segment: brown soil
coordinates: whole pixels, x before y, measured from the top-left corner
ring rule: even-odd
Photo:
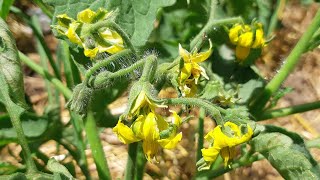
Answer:
[[[271,79],[281,66],[285,58],[301,36],[314,16],[319,6],[314,4],[309,7],[304,7],[297,3],[290,1],[281,14],[281,23],[282,27],[275,33],[275,39],[265,48],[263,57],[257,64],[263,75],[267,79]],[[182,130],[184,136],[182,141],[175,150],[163,150],[158,156],[159,163],[154,164],[148,163],[146,167],[145,179],[152,179],[151,174],[158,175],[164,179],[190,179],[195,172],[196,133],[197,121],[193,119],[183,125]],[[295,90],[288,94],[282,99],[278,103],[277,107],[283,107],[315,101],[320,99],[320,50],[319,48],[311,52],[306,53],[301,59],[297,67],[282,86],[287,87],[291,87]],[[319,137],[320,129],[320,110],[316,110],[285,117],[266,121],[261,123],[270,123],[282,126],[298,133],[307,140]],[[112,175],[115,179],[123,177],[127,156],[127,146],[122,144],[113,133],[111,128],[106,128],[100,135]],[[275,169],[265,160],[251,164],[251,166],[240,168],[224,175],[218,179],[238,179],[267,180],[282,179]],[[43,108],[47,102],[47,95],[44,88],[44,83],[42,79],[27,67],[24,67],[25,75],[24,79],[26,92],[29,96],[34,108],[39,115],[43,112]],[[14,16],[10,16],[8,22],[13,33],[17,41],[18,48],[38,63],[40,58],[35,52],[35,47],[30,42],[34,41],[31,29],[27,26],[19,22]],[[0,161],[17,162],[20,150],[19,146],[15,144],[11,144],[1,150],[1,154]],[[57,155],[55,141],[49,141],[41,147],[41,151],[50,156]],[[127,101],[126,97],[122,97],[110,106],[116,114],[124,110],[123,106]],[[56,47],[57,41],[52,35],[47,33],[45,37],[53,53]],[[90,150],[87,150],[90,171],[96,180],[97,176]],[[210,119],[205,119],[206,133],[215,126]],[[320,150],[312,149],[312,153],[317,160],[320,161]],[[20,6],[24,9],[34,9],[35,7],[29,4],[20,3]],[[62,117],[64,122],[69,121],[69,115],[67,111],[63,111]],[[67,155],[65,150],[61,147],[59,155]],[[72,161],[72,159],[67,157],[63,162]],[[169,89],[165,95],[172,94],[172,90]],[[84,179],[84,176],[79,175],[79,179]],[[194,110],[195,117],[198,112]]]

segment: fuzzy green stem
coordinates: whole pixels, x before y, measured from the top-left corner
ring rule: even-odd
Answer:
[[[287,58],[286,62],[284,64],[276,75],[265,87],[261,94],[256,98],[254,102],[250,104],[250,109],[253,115],[259,115],[264,108],[267,103],[272,95],[279,89],[281,85],[288,76],[294,69],[299,60],[301,55],[305,52],[309,44],[309,42],[312,38],[313,34],[317,31],[320,26],[320,10],[318,10],[317,13],[309,26],[306,31],[300,39],[296,45]]]
[[[46,79],[54,85],[57,89],[58,90],[68,99],[70,99],[72,95],[72,91],[65,86],[60,80],[53,76],[47,71],[40,66],[33,62],[30,58],[23,54],[24,53],[19,52],[19,57],[21,60],[23,62],[29,67],[40,75],[44,78]]]
[[[128,55],[132,53],[131,52],[130,50],[124,50],[110,56],[106,59],[95,64],[89,69],[87,71],[85,75],[86,80],[87,79],[90,78],[93,74],[99,70],[100,68],[108,66],[109,64],[121,58],[128,56]]]
[[[195,49],[199,50],[203,43],[206,38],[205,37],[206,35],[211,34],[214,29],[213,27],[216,26],[221,26],[221,25],[237,23],[243,22],[242,18],[241,17],[237,17],[222,19],[217,20],[215,19],[215,15],[218,3],[218,0],[211,0],[209,18],[206,24],[202,29],[198,35],[191,41],[190,45],[190,49],[194,50]]]
[[[151,55],[145,58],[145,63],[140,81],[145,82],[151,82],[153,79],[156,71],[157,65],[156,61],[156,57],[155,55]]]
[[[24,136],[24,132],[21,124],[19,115],[11,110],[11,109],[15,107],[7,107],[7,110],[11,120],[13,126],[16,131],[18,140],[20,145],[21,145],[22,151],[23,154],[26,162],[27,168],[27,173],[34,173],[38,171],[36,166],[32,158],[31,152],[29,147],[27,141],[26,137]]]
[[[260,116],[256,116],[258,122],[259,121],[275,118],[291,115],[297,113],[305,112],[308,111],[318,109],[320,108],[320,101],[315,102],[309,103],[294,106],[283,108],[273,110],[269,110],[265,112],[261,115]]]
[[[133,143],[129,144],[128,151],[128,156],[126,168],[125,175],[125,180],[130,180],[134,179],[134,176],[136,165],[137,154],[138,142]]]
[[[258,154],[257,155],[249,156],[251,157],[244,156],[246,159],[241,158],[238,160],[234,162],[234,163],[227,167],[221,167],[217,169],[213,170],[208,170],[199,172],[199,173],[196,179],[198,180],[203,179],[212,179],[220,176],[221,175],[226,173],[234,169],[236,169],[240,167],[249,165],[256,161],[258,161],[264,159],[264,158],[262,155]]]
[[[99,136],[98,131],[93,113],[92,111],[89,111],[86,118],[84,122],[85,129],[87,138],[90,145],[91,150],[94,161],[95,162],[97,171],[100,179],[107,180],[111,179],[111,178],[106,158]]]
[[[200,107],[207,111],[213,118],[218,125],[224,125],[224,122],[222,117],[220,113],[225,113],[225,110],[221,108],[219,109],[217,108],[209,102],[201,99],[195,98],[172,98],[170,99],[162,99],[165,104],[173,104],[171,105],[183,104],[187,105]]]
[[[202,158],[202,154],[201,149],[203,148],[204,138],[203,140],[204,136],[204,126],[205,110],[202,108],[200,108],[198,124],[198,143],[196,160],[198,161]]]
[[[133,72],[135,70],[140,67],[144,65],[146,61],[146,59],[141,59],[143,60],[138,61],[130,66],[126,68],[119,70],[113,73],[108,73],[105,75],[101,73],[102,74],[97,75],[93,82],[90,82],[90,85],[96,88],[98,87],[102,87],[107,86],[107,83],[111,80],[109,79],[113,79],[121,77]]]
[[[137,54],[137,50],[136,52],[135,48],[131,42],[129,37],[122,29],[118,24],[110,20],[105,20],[103,21],[99,21],[96,23],[91,25],[88,29],[89,32],[88,33],[86,29],[84,32],[84,34],[90,33],[90,34],[94,33],[101,28],[107,27],[110,28],[118,33],[122,38],[126,45],[132,52],[133,53],[138,57]]]

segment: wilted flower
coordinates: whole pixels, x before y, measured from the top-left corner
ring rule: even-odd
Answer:
[[[59,33],[67,37],[71,42],[76,44],[84,48],[84,52],[85,56],[92,58],[96,57],[98,53],[106,52],[112,54],[114,54],[124,49],[123,43],[123,39],[121,37],[117,32],[110,29],[106,27],[100,29],[93,35],[81,35],[81,29],[91,24],[101,21],[105,20],[111,17],[112,12],[108,12],[104,9],[100,9],[96,12],[89,9],[85,9],[77,14],[77,20],[73,19],[66,14],[62,14],[57,16],[58,25],[54,26]]]
[[[125,144],[128,144],[139,141],[142,141],[143,150],[148,161],[150,161],[154,158],[157,153],[160,146],[166,149],[170,149],[175,148],[177,144],[182,138],[182,133],[177,133],[177,129],[181,126],[181,119],[176,112],[172,111],[173,115],[172,123],[169,123],[164,120],[163,117],[155,113],[155,108],[160,106],[151,101],[143,90],[135,100],[133,105],[129,113],[137,117],[130,127],[124,124],[120,118],[117,125],[113,128],[113,132],[117,133],[119,140]]]
[[[199,53],[195,52],[190,54],[187,50],[183,49],[181,45],[179,43],[179,53],[182,58],[183,58],[184,62],[184,64],[181,70],[180,69],[180,74],[178,78],[179,88],[181,91],[183,96],[191,97],[195,95],[197,88],[196,86],[201,75],[205,78],[209,79],[204,68],[199,65],[198,63],[202,62],[209,58],[212,52],[212,44],[210,40],[209,41],[210,45],[209,49],[205,52],[201,52]]]
[[[264,34],[261,23],[254,23],[252,26],[240,24],[235,24],[229,31],[229,38],[232,44],[236,45],[236,56],[239,60],[243,60],[247,58],[250,52],[251,47],[252,48],[254,49],[261,48],[266,45],[265,44]]]
[[[248,125],[244,126],[243,125],[239,126],[231,122],[226,122],[223,127],[220,125],[216,127],[205,136],[205,139],[211,143],[211,146],[208,148],[204,148],[201,150],[202,154],[207,166],[206,167],[208,168],[215,161],[219,154],[220,154],[224,161],[225,166],[227,166],[229,161],[235,157],[235,146],[241,144],[250,140],[252,136],[253,132],[252,128]]]

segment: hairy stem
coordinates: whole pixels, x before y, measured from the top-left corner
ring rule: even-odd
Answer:
[[[183,104],[187,105],[200,107],[207,111],[213,118],[219,126],[220,125],[224,126],[224,122],[222,117],[220,113],[225,113],[225,110],[221,108],[218,109],[207,101],[201,99],[195,98],[172,98],[170,99],[162,99],[165,104],[173,104],[171,105]]]

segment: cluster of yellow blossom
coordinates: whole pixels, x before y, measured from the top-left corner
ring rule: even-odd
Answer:
[[[209,148],[205,148],[201,149],[203,157],[207,164],[207,168],[215,161],[219,154],[219,152],[224,161],[225,166],[227,166],[229,161],[234,158],[236,154],[235,151],[235,146],[236,146],[245,142],[246,142],[252,138],[253,132],[252,128],[248,125],[247,124],[245,129],[231,122],[226,122],[223,127],[220,125],[216,127],[205,136],[205,139],[211,143],[211,145]]]
[[[57,16],[58,25],[54,26],[59,33],[67,37],[71,42],[76,44],[84,48],[84,52],[85,56],[92,58],[96,57],[98,53],[106,52],[112,54],[114,54],[124,49],[123,40],[120,35],[116,32],[106,27],[102,28],[95,32],[95,36],[88,37],[88,36],[82,38],[80,33],[82,28],[91,24],[110,18],[112,12],[107,12],[106,10],[100,9],[96,12],[89,9],[85,9],[77,14],[77,20],[75,20],[66,14],[62,14]]]
[[[235,24],[229,31],[229,38],[232,44],[236,45],[236,55],[237,59],[241,60],[245,60],[248,56],[251,48],[255,49],[264,47],[265,46],[265,42],[263,29],[261,23],[253,23],[253,25],[252,26],[240,24]]]
[[[199,65],[198,63],[202,62],[208,59],[210,56],[212,52],[212,45],[211,41],[209,41],[210,45],[209,49],[205,52],[201,52],[199,53],[195,52],[190,54],[187,50],[183,49],[181,45],[179,43],[179,53],[182,58],[183,58],[184,64],[181,70],[178,78],[179,88],[181,91],[183,96],[188,97],[192,97],[196,94],[198,81],[201,75],[205,78],[209,79],[204,68]]]
[[[124,124],[122,119],[120,118],[117,125],[112,129],[117,135],[120,141],[124,143],[124,144],[128,144],[139,141],[142,141],[143,150],[148,161],[152,161],[157,153],[160,146],[166,149],[170,149],[175,148],[177,144],[182,138],[182,132],[178,133],[177,131],[181,124],[181,119],[175,111],[171,111],[173,115],[171,123],[166,122],[162,116],[158,115],[155,111],[155,107],[167,107],[158,105],[150,100],[147,95],[143,90],[135,100],[133,105],[130,110],[129,114],[137,118],[131,123],[130,127]],[[168,131],[165,133],[163,132]]]

